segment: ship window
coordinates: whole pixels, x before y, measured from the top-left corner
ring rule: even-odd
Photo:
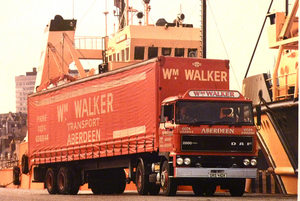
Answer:
[[[145,47],[135,47],[134,58],[136,60],[144,60],[144,53]]]
[[[197,49],[195,48],[189,48],[188,51],[188,57],[197,57]]]
[[[148,50],[148,59],[154,58],[158,56],[158,47],[149,47]]]
[[[116,61],[116,54],[113,54],[113,61]]]
[[[109,61],[112,61],[112,55],[109,56]]]
[[[117,53],[117,57],[116,61],[120,61],[120,55],[121,54]]]
[[[171,56],[171,48],[162,48],[162,55],[165,56]]]
[[[184,57],[184,48],[175,48],[175,57]]]
[[[130,60],[129,59],[129,48],[127,48],[125,49],[126,53],[126,61]]]

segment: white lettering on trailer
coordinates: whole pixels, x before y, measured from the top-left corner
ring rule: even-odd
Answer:
[[[35,141],[38,142],[44,142],[49,140],[49,135],[45,132],[47,132],[47,124],[46,126],[47,118],[47,114],[42,114],[44,115],[38,115],[37,118],[37,123],[36,121],[37,129],[37,135],[35,137]]]
[[[98,84],[91,86],[87,86],[83,88],[75,90],[70,91],[65,93],[52,96],[51,97],[40,100],[35,101],[35,105],[38,106],[36,107],[46,105],[63,101],[80,96],[86,95],[92,93],[98,92],[111,89],[117,87],[122,86],[136,82],[147,79],[146,78],[146,72],[141,73],[127,76],[123,78],[116,80],[109,81],[104,83]]]
[[[77,118],[88,117],[90,116],[102,114],[113,111],[113,105],[112,107],[113,101],[113,97],[112,93],[107,93],[109,94],[102,94],[101,96],[97,96],[92,98],[84,98],[79,100],[75,100],[74,102],[76,119]],[[99,98],[100,100],[100,109],[99,106]]]
[[[190,80],[195,81],[195,80],[202,81],[206,81],[223,82],[228,82],[228,75],[226,71],[212,71],[206,70],[208,71],[201,70],[197,70],[185,69],[185,76],[186,80]]]
[[[72,145],[85,143],[92,142],[99,142],[100,140],[100,129],[94,129],[96,130],[91,130],[80,132],[73,133],[69,134],[68,135],[67,145]]]
[[[100,119],[99,117],[97,118],[92,118],[84,120],[78,121],[67,123],[67,127],[68,131],[71,131],[83,129],[87,128],[96,127],[100,125]]]
[[[35,138],[36,142],[45,142],[49,140],[49,135],[47,134],[43,134],[45,135],[37,135]]]
[[[37,122],[46,122],[47,120],[47,114],[43,114],[45,115],[38,115],[37,118]]]
[[[67,119],[64,119],[64,115],[63,114],[68,112],[68,103],[63,103],[65,104],[59,105],[57,107],[58,121],[58,122],[62,122],[63,121]]]

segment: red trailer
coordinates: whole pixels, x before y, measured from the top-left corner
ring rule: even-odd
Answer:
[[[29,172],[29,168],[34,168],[34,181],[39,182],[45,182],[49,194],[77,194],[79,187],[86,182],[95,194],[120,193],[124,191],[126,183],[132,181],[137,184],[137,189],[140,194],[158,194],[161,187],[165,195],[174,195],[178,185],[192,185],[195,193],[208,195],[213,194],[217,184],[229,188],[232,195],[242,195],[245,190],[234,184],[242,185],[246,178],[252,178],[256,176],[256,140],[251,101],[245,100],[239,92],[229,90],[229,61],[194,58],[161,57],[157,58],[101,74],[92,76],[29,95],[28,100],[28,154],[23,156],[22,165],[23,174]],[[188,105],[192,107],[189,112],[194,115],[193,121],[181,121],[179,111]],[[209,116],[220,117],[220,115],[231,116],[231,121],[218,121]],[[194,112],[206,109],[201,121]],[[129,176],[125,175],[123,168],[129,168]],[[218,163],[211,162],[217,159]],[[201,102],[207,104],[201,106]]]

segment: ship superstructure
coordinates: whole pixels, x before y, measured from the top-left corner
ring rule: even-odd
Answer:
[[[278,54],[272,75],[264,73],[246,78],[243,82],[243,94],[247,97],[252,99],[254,104],[258,105],[262,105],[262,123],[261,128],[258,134],[261,149],[268,163],[269,167],[268,171],[272,172],[280,192],[290,194],[297,194],[298,172],[298,112],[299,80],[299,64],[298,45],[299,41],[298,26],[298,18],[297,13],[299,5],[299,1],[295,0],[291,12],[283,12],[269,13],[270,24],[268,28],[269,49],[278,49]]]

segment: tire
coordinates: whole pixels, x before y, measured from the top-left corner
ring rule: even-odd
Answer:
[[[102,194],[106,195],[110,195],[115,194],[115,190],[114,186],[108,185],[101,185],[100,189],[101,193]]]
[[[16,185],[20,185],[21,183],[19,177],[20,179],[20,168],[16,166],[14,166],[13,169],[13,184]]]
[[[72,173],[69,168],[65,167],[61,167],[58,172],[57,180],[58,190],[60,194],[71,194],[71,190],[73,182],[72,175],[73,177]]]
[[[100,195],[102,192],[100,187],[94,187],[96,186],[92,187],[91,186],[91,191],[92,189],[93,194],[98,195]]]
[[[158,195],[160,191],[160,185],[156,185],[155,183],[150,183],[149,194],[152,195]]]
[[[170,175],[170,167],[168,161],[164,161],[164,162],[161,169],[161,183],[163,194],[166,196],[172,196],[176,195],[177,189],[177,185],[175,180],[169,177]]]
[[[27,155],[23,154],[22,157],[21,163],[22,171],[23,174],[28,174],[29,172],[29,166],[28,162],[29,158]]]
[[[70,195],[75,195],[77,194],[82,183],[81,178],[81,172],[74,168],[71,169],[72,175],[72,182],[73,180],[72,185],[70,191]]]
[[[204,194],[204,189],[202,185],[193,185],[192,187],[193,191],[196,196],[203,196]]]
[[[205,196],[213,196],[216,190],[216,185],[212,184],[206,184],[208,185],[204,188],[204,192]]]
[[[245,181],[246,183],[245,179],[232,179],[231,181],[231,185],[229,189],[229,191],[231,195],[232,196],[239,197],[243,196],[245,189]]]
[[[146,174],[145,168],[145,164],[143,162],[139,162],[136,169],[136,184],[137,190],[140,195],[147,195],[149,191],[149,179]]]
[[[111,169],[99,170],[96,174],[92,175],[93,179],[90,184],[92,192],[97,195],[102,194],[122,194],[124,191],[126,187],[126,175],[124,169],[120,168],[116,169]]]
[[[46,172],[45,179],[45,185],[47,190],[49,194],[56,194],[58,193],[57,176],[57,170],[52,168],[48,168]]]
[[[117,183],[115,189],[115,193],[118,194],[122,194],[124,191],[126,187],[126,175],[124,169],[116,169],[116,175],[115,173],[114,178]]]
[[[91,189],[94,195],[98,195],[102,194],[101,188],[97,186],[98,187],[94,186],[92,187],[91,188]]]

